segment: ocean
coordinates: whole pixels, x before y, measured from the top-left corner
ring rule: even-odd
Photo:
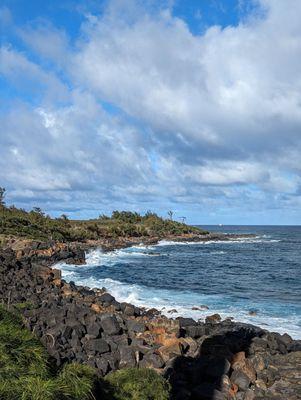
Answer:
[[[59,264],[64,279],[92,288],[106,288],[117,300],[151,308],[157,308],[170,317],[187,316],[202,320],[207,316],[218,312],[222,318],[233,317],[235,321],[251,323],[269,330],[283,333],[288,332],[294,339],[301,339],[301,226],[202,226],[206,230],[227,233],[252,233],[255,237],[226,241],[212,241],[204,243],[177,243],[163,240],[156,245],[146,246],[141,244],[133,247],[104,253],[100,250],[93,250],[87,254],[87,265],[81,266]]]

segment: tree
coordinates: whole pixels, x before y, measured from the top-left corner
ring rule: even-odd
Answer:
[[[182,223],[185,223],[186,219],[186,218],[187,217],[184,216],[180,217],[182,221]]]
[[[37,214],[39,214],[39,215],[44,217],[45,215],[41,208],[39,207],[33,207],[33,212]]]
[[[102,221],[106,221],[110,219],[107,215],[103,214],[100,214],[98,217],[99,220]]]
[[[173,211],[169,210],[171,211],[167,211],[169,212],[167,213],[171,221],[173,218]]]
[[[0,206],[4,207],[5,205],[4,196],[5,198],[5,190],[6,192],[5,188],[0,187]]]
[[[67,215],[66,214],[62,214],[60,217],[60,219],[67,221],[68,219]]]

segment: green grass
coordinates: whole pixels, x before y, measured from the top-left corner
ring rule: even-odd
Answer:
[[[115,400],[169,400],[170,386],[167,381],[153,370],[144,368],[140,369],[134,368],[127,368],[129,369],[124,369],[111,373],[105,378],[111,387],[111,392]]]
[[[53,240],[65,242],[78,241],[95,240],[101,238],[154,237],[152,236],[163,237],[170,235],[178,235],[192,233],[199,234],[208,233],[201,229],[168,219],[164,219],[151,212],[141,215],[137,213],[124,211],[120,212],[114,211],[111,217],[101,215],[98,219],[88,220],[69,220],[64,217],[55,219],[45,215],[39,208],[28,212],[13,206],[11,207],[0,206],[0,245],[5,242],[7,237],[18,237],[45,241],[48,240]]]
[[[62,370],[55,373],[51,370],[48,362],[49,356],[39,341],[35,338],[33,334],[26,329],[22,327],[22,320],[16,315],[6,311],[2,306],[0,309],[0,400],[86,400],[93,399],[93,389],[97,379],[94,370],[88,366],[77,364],[68,364],[64,366]]]

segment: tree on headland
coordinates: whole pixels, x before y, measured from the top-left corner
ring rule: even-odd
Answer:
[[[167,213],[171,221],[173,218],[173,211],[169,210],[171,211],[167,211],[169,212]]]
[[[40,207],[33,207],[33,212],[38,213],[36,214],[44,215],[44,213]]]
[[[107,221],[111,218],[109,217],[108,216],[104,214],[100,214],[98,217],[99,220],[102,221]]]
[[[0,187],[0,206],[3,207],[5,206],[5,202],[4,200],[5,194],[5,190],[6,192],[5,188]]]
[[[66,214],[62,214],[60,217],[60,219],[67,221],[68,220],[68,216]]]

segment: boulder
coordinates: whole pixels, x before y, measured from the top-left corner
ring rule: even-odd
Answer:
[[[206,334],[206,329],[204,325],[190,325],[185,327],[185,332],[186,336],[188,336],[194,338],[198,338]]]
[[[146,329],[145,323],[141,321],[138,321],[130,319],[126,321],[126,325],[128,330],[129,331],[137,333],[143,333]]]
[[[106,293],[102,294],[102,295],[98,297],[98,300],[105,305],[109,306],[110,305],[115,301],[115,299],[112,295],[108,293]]]
[[[160,355],[155,353],[150,352],[146,354],[145,354],[139,364],[142,367],[159,369],[157,368],[163,368],[165,363],[164,362],[164,361]]]
[[[175,357],[176,356],[180,356],[182,353],[181,348],[181,344],[179,340],[175,338],[172,340],[170,340],[168,344],[160,347],[158,348],[158,352],[162,358],[165,362],[171,358]]]
[[[119,365],[120,368],[126,368],[135,367],[136,365],[136,357],[132,347],[128,346],[121,346],[119,349],[120,358]]]
[[[96,338],[98,338],[100,335],[100,325],[96,323],[92,323],[88,325],[86,325],[87,334],[94,336]]]
[[[210,316],[208,316],[206,317],[205,322],[210,324],[214,324],[220,322],[221,320],[221,316],[218,314],[214,314]]]
[[[110,335],[115,335],[119,333],[120,333],[121,329],[120,324],[119,324],[115,315],[106,315],[101,318],[101,326],[105,334]]]
[[[96,339],[90,339],[85,342],[84,347],[89,351],[95,352],[100,354],[105,353],[110,351],[110,348],[108,344],[104,339],[100,338]]]
[[[183,328],[195,326],[197,325],[197,323],[194,319],[190,318],[186,318],[181,317],[177,318],[177,319],[179,323],[180,328]]]
[[[96,367],[98,371],[98,372],[101,376],[105,376],[108,373],[110,369],[110,365],[107,359],[102,356],[95,358]]]
[[[234,370],[231,375],[231,382],[237,385],[240,390],[244,390],[243,391],[248,389],[251,382],[250,378],[242,371],[238,369],[236,370]]]

